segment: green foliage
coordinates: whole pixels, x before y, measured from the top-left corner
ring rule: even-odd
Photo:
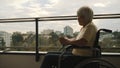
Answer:
[[[58,35],[56,33],[52,32],[53,33],[50,33],[51,38],[50,36],[49,41],[53,44],[55,45],[53,46],[57,46],[57,42],[59,39]]]
[[[2,38],[1,42],[2,46],[5,46],[5,42],[3,38]]]
[[[114,33],[113,31],[114,39],[120,40],[120,32],[116,31]]]
[[[47,35],[45,35],[39,34],[39,39],[38,37],[39,41],[38,44],[39,42],[39,50],[42,51],[55,51],[60,50],[58,49],[62,46],[61,45],[59,41],[59,37],[64,36],[64,34],[60,33],[62,34],[58,35],[54,32],[51,33]],[[36,40],[35,39],[35,35],[31,34],[33,35],[26,34],[25,37],[27,37],[23,39],[24,35],[20,33],[13,33],[12,38],[12,45],[15,46],[25,46],[23,44],[25,43],[27,46],[26,45],[24,49],[17,49],[20,50],[27,50],[32,51],[30,50],[35,50]],[[102,47],[102,48],[106,48],[102,50],[108,52],[113,52],[116,50],[113,51],[109,48],[120,48],[120,32],[116,31],[111,34],[113,35],[108,35],[108,33],[102,32],[101,35],[102,36],[106,37],[103,39],[102,40],[100,44]],[[75,32],[73,37],[76,37],[78,33],[79,32]],[[117,50],[117,52],[120,52],[120,50]],[[32,46],[34,48],[29,48]],[[70,36],[67,37],[72,38]],[[2,40],[3,42],[5,41],[3,40]],[[107,36],[104,36],[105,35]],[[4,44],[5,46],[5,43]]]
[[[13,46],[20,46],[18,45],[22,44],[23,40],[23,37],[21,33],[19,33],[15,32],[14,34],[13,32],[12,38],[12,42]]]
[[[111,38],[105,38],[101,41],[103,41],[101,46],[104,48],[109,48],[113,47],[114,43],[114,40],[113,42]]]
[[[5,47],[5,42],[3,38],[1,38],[0,42],[0,46],[3,47]],[[2,50],[4,50],[4,48],[0,48]]]
[[[49,41],[48,38],[45,37],[40,35],[39,38],[39,46],[42,46],[49,45]]]

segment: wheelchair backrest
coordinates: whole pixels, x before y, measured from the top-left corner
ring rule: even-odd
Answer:
[[[100,31],[109,32],[107,33],[112,33],[112,30],[106,29],[99,29],[96,34],[95,42],[94,43],[93,47],[100,47],[98,44],[100,35]]]
[[[107,33],[112,33],[112,30],[106,29],[99,29],[97,33],[96,34],[95,43],[94,41],[93,49],[94,47],[93,53],[93,57],[101,57],[101,46],[98,44],[100,35],[100,31],[109,32]]]

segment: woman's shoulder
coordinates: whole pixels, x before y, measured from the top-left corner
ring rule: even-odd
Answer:
[[[97,29],[96,25],[92,22],[86,27],[89,29],[93,29],[97,31]]]

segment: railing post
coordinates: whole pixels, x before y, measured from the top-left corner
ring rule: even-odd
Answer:
[[[39,54],[38,41],[38,36],[39,38],[38,33],[38,18],[35,18],[36,31],[36,50],[35,59],[37,63],[39,60]]]

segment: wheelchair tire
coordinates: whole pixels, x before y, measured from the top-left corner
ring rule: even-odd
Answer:
[[[87,59],[79,63],[74,67],[76,68],[116,68],[113,64],[106,60],[101,58],[93,58],[91,59]]]

